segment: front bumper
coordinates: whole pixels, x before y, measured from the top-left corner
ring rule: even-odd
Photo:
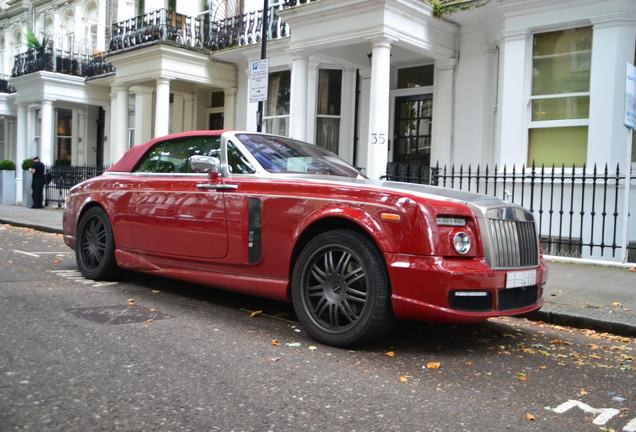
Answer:
[[[499,293],[505,288],[507,270],[494,270],[489,267],[483,258],[450,258],[384,253],[391,283],[393,310],[397,318],[452,323],[473,323],[483,321],[491,317],[519,315],[538,310],[543,304],[542,294],[544,285],[547,279],[547,267],[542,259],[536,269],[536,302],[513,309],[499,309]],[[488,291],[492,299],[492,309],[478,311],[461,310],[451,307],[449,299],[451,292],[459,290],[464,291]]]

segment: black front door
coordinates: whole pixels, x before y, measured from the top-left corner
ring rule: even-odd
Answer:
[[[222,130],[224,127],[224,114],[222,113],[211,113],[209,114],[208,125],[208,129],[211,130]]]
[[[416,95],[396,98],[395,117],[394,146],[393,161],[397,163],[404,162],[418,163],[423,165],[430,166],[431,144],[432,106],[432,95]]]

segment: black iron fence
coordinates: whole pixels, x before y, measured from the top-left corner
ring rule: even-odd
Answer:
[[[636,206],[636,176],[630,169],[631,195],[628,205],[625,201],[626,174],[618,165],[614,168],[607,165],[590,167],[542,166],[503,167],[497,166],[438,166],[433,167],[407,163],[388,163],[386,179],[394,181],[427,184],[491,195],[527,208],[535,215],[544,253],[551,255],[594,258],[599,257],[619,258],[626,247],[630,262],[636,262],[636,240],[624,242],[623,231],[625,223],[635,225],[629,218]],[[636,238],[636,230],[632,226],[631,239]]]
[[[16,77],[42,71],[47,71],[82,77],[97,75],[114,71],[113,66],[104,59],[103,55],[90,55],[57,49],[49,45],[43,49],[30,49],[25,52],[15,56],[14,65],[11,76]]]
[[[63,207],[69,189],[87,179],[101,175],[108,167],[87,165],[71,166],[56,166],[49,167],[47,171],[47,176],[50,176],[50,181],[45,188],[45,206],[54,206],[59,208]]]

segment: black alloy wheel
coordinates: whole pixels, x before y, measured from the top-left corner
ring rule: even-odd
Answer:
[[[368,238],[361,234],[350,230],[337,230],[324,233],[312,239],[302,251],[296,263],[292,283],[292,297],[295,309],[301,321],[309,333],[319,341],[336,346],[347,346],[361,344],[381,337],[390,329],[393,319],[390,303],[390,290],[383,259],[376,247]]]
[[[83,276],[87,278],[96,280],[107,279],[113,277],[117,269],[114,253],[114,243],[112,229],[108,217],[102,208],[98,207],[92,207],[83,215],[79,223],[77,233],[76,256],[78,266]]]

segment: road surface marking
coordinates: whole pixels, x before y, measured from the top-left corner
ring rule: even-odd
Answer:
[[[64,256],[73,252],[56,252],[46,251],[40,252],[42,251],[29,252],[18,250],[12,250],[13,252],[22,254],[34,257],[40,257],[40,255],[48,255],[52,254],[58,256]]]
[[[27,252],[18,250],[13,250],[13,252],[22,254],[33,257],[38,257],[39,259],[39,255],[32,253]]]
[[[53,273],[60,277],[62,277],[71,281],[93,286],[94,287],[104,287],[108,286],[117,285],[119,282],[107,281],[99,281],[91,280],[84,278],[80,272],[76,270],[68,269],[66,270],[51,270],[51,273]]]
[[[586,413],[591,414],[597,415],[595,419],[593,420],[593,424],[600,426],[606,425],[605,424],[620,412],[618,409],[612,408],[603,408],[597,409],[590,406],[580,401],[574,400],[569,400],[563,403],[554,409],[553,411],[560,414],[565,412],[569,410],[574,407],[578,407],[579,408]]]
[[[634,418],[628,422],[623,428],[622,430],[625,432],[636,432],[636,418]]]

